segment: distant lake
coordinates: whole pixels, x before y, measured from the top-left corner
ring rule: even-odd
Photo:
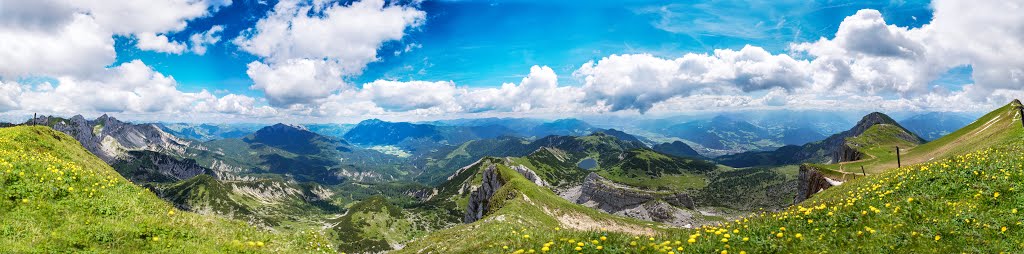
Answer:
[[[588,158],[581,161],[576,165],[579,167],[588,170],[595,168],[599,165],[598,164],[596,160],[592,158]]]

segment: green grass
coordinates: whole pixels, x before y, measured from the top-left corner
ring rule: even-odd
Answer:
[[[280,230],[275,233],[250,226],[240,221],[200,215],[177,210],[147,190],[131,183],[85,149],[71,137],[46,127],[11,127],[0,129],[0,244],[5,252],[28,253],[82,252],[87,253],[123,253],[254,252],[333,252],[326,236],[314,230]]]
[[[620,183],[650,190],[677,192],[702,188],[707,185],[705,174],[716,169],[716,165],[703,161],[669,156],[646,149],[637,149],[625,152],[622,160],[615,164],[600,169],[599,174],[608,179]]]
[[[597,173],[603,177],[618,183],[650,190],[674,192],[684,191],[690,189],[700,189],[707,186],[707,177],[701,174],[691,174],[687,173],[679,174],[665,175],[658,177],[637,176],[635,177],[625,177],[604,171],[600,171]]]
[[[374,196],[352,205],[346,214],[340,218],[339,223],[332,229],[336,232],[339,250],[349,252],[375,252],[391,250],[393,245],[407,241],[414,236],[421,233],[414,226],[405,216],[402,209],[390,204],[384,196]]]
[[[934,161],[1004,143],[1013,138],[1024,134],[1024,129],[1021,128],[1020,117],[1018,108],[1022,105],[1012,102],[981,117],[971,124],[956,131],[933,141],[903,149],[907,144],[902,145],[900,160],[903,166]],[[876,146],[867,150],[867,153],[876,157],[852,162],[814,166],[835,171],[856,174],[861,174],[861,165],[868,174],[875,174],[898,166],[893,144],[883,146]]]
[[[561,253],[595,252],[599,245],[603,252],[620,253],[654,253],[668,250],[689,253],[797,253],[840,252],[863,253],[985,253],[1014,252],[1024,248],[1024,196],[1021,189],[1024,182],[1024,135],[1014,135],[989,148],[923,164],[914,165],[856,179],[824,191],[800,204],[775,213],[763,213],[712,226],[692,230],[650,227],[649,234],[639,234],[634,230],[618,230],[612,219],[600,221],[592,228],[570,229],[571,220],[556,220],[544,209],[557,202],[545,199],[544,191],[502,170],[502,176],[510,181],[496,197],[512,197],[504,200],[499,210],[477,222],[432,234],[410,244],[403,252],[430,252],[495,253],[534,252]],[[594,228],[605,227],[607,231]]]
[[[571,161],[566,153],[557,149],[551,148],[542,148],[537,151],[525,157],[515,157],[509,158],[513,163],[522,165],[532,170],[548,183],[554,186],[563,186],[575,184],[581,184],[588,173],[588,171],[582,169],[577,166],[576,161]]]
[[[596,231],[603,227],[613,231],[639,233],[650,233],[666,228],[661,224],[614,216],[575,204],[562,199],[546,188],[542,188],[527,180],[512,169],[501,164],[496,164],[497,171],[504,184],[494,194],[489,203],[493,212],[483,219],[471,224],[464,224],[435,232],[411,242],[397,253],[413,252],[434,253],[479,253],[494,252],[502,249],[495,249],[495,245],[511,238],[512,228],[518,233],[520,228],[528,228],[554,230],[557,226],[562,231]]]
[[[872,126],[860,135],[853,137],[847,138],[846,144],[865,155],[863,159],[857,161],[837,164],[818,165],[821,167],[842,172],[847,172],[860,173],[860,166],[864,166],[866,172],[868,168],[872,169],[871,173],[878,173],[883,166],[888,163],[896,160],[896,153],[895,148],[900,147],[902,154],[912,150],[920,144],[914,135],[907,132],[899,126],[887,124],[878,124]],[[914,137],[916,139],[906,140],[910,137]]]

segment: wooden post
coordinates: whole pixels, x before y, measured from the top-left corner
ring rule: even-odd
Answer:
[[[861,165],[862,175],[866,176],[866,173],[863,165],[862,167]]]
[[[31,125],[34,125],[32,126],[36,125],[37,113],[34,113],[33,116],[31,123]]]
[[[1022,127],[1024,127],[1024,106],[1022,106],[1018,108],[1020,112],[1021,121],[1022,123]]]
[[[896,146],[896,151],[898,166],[898,168],[901,168],[901,161],[900,154],[900,150],[898,146]]]

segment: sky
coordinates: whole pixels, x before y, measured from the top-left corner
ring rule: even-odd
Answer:
[[[566,1],[487,1],[171,0],[126,1],[0,0],[0,120],[22,119],[35,113],[65,116],[111,114],[125,119],[172,122],[352,122],[364,119],[421,120],[473,117],[659,116],[743,110],[795,110],[913,112],[937,111],[978,112],[994,109],[1024,95],[1024,14],[1024,1],[910,1]]]

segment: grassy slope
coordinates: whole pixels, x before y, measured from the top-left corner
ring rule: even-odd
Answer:
[[[653,190],[683,191],[690,189],[703,188],[706,184],[706,177],[702,174],[714,169],[714,165],[703,161],[669,156],[645,149],[639,149],[626,152],[625,157],[620,163],[604,170],[599,174],[613,181],[637,187]]]
[[[141,252],[162,253],[210,252],[313,252],[317,250],[330,251],[330,245],[322,234],[308,231],[270,233],[237,221],[179,211],[147,190],[133,184],[116,173],[113,169],[81,147],[73,138],[45,127],[12,127],[0,129],[0,245],[7,251],[22,253],[41,252],[84,252],[107,253]]]
[[[391,249],[391,245],[406,241],[417,233],[412,223],[406,219],[401,209],[391,204],[382,196],[374,196],[354,204],[334,227],[340,250],[354,252],[377,252]]]
[[[489,203],[494,211],[482,220],[469,224],[465,224],[439,231],[413,241],[399,252],[479,253],[501,250],[500,246],[494,245],[510,239],[525,242],[534,241],[529,238],[519,238],[522,229],[527,228],[540,230],[525,232],[577,232],[596,231],[603,227],[614,232],[628,232],[632,234],[652,234],[657,230],[665,229],[660,224],[613,216],[569,202],[559,197],[549,190],[538,186],[523,177],[513,170],[501,164],[497,164],[498,174],[505,183],[495,194]],[[556,226],[561,230],[555,231]],[[513,236],[513,230],[517,235]]]
[[[920,143],[899,138],[899,136],[914,135],[908,133],[898,126],[887,124],[877,124],[864,131],[861,135],[854,137],[847,138],[846,144],[865,155],[861,160],[851,162],[847,162],[822,166],[830,170],[860,173],[860,166],[864,166],[866,171],[871,168],[870,173],[877,173],[885,169],[881,167],[896,159],[895,147],[900,147],[902,153],[910,151],[917,147]]]
[[[800,204],[777,213],[766,213],[719,225],[692,230],[652,228],[653,236],[632,235],[637,231],[615,232],[613,223],[599,222],[589,230],[557,229],[558,223],[542,208],[558,202],[546,200],[542,190],[502,170],[502,175],[513,183],[502,188],[506,192],[525,193],[505,201],[502,208],[483,220],[433,234],[410,244],[403,252],[440,251],[487,253],[537,252],[560,253],[592,252],[597,249],[614,253],[649,253],[668,250],[691,253],[784,253],[839,252],[874,253],[908,252],[949,253],[959,252],[992,253],[1024,249],[1024,209],[1024,200],[1020,186],[1024,181],[1024,135],[1018,131],[989,148],[928,163],[896,169],[857,179],[827,190]],[[592,230],[596,227],[607,227],[610,231]]]
[[[1018,108],[1020,104],[1010,103],[983,116],[969,125],[939,139],[905,150],[901,150],[901,159],[902,165],[909,165],[941,159],[955,155],[969,152],[978,149],[986,148],[1003,142],[1010,138],[1024,134],[1024,129],[1020,128],[1021,124]],[[821,167],[832,170],[841,170],[847,172],[860,173],[860,166],[864,166],[867,173],[878,173],[888,169],[897,167],[897,161],[892,147],[877,147],[874,152],[879,159],[864,160],[830,165],[817,165]]]

